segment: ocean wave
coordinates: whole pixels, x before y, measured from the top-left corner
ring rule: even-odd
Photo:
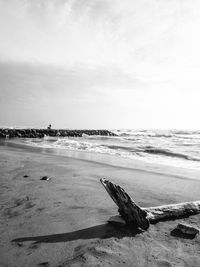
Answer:
[[[40,139],[43,141],[39,142],[37,141],[39,140],[32,139],[28,139],[24,140],[25,143],[32,146],[36,146],[44,148],[49,148],[64,149],[72,151],[92,152],[93,153],[104,154],[126,158],[133,158],[135,157],[137,153],[133,148],[121,146],[119,145],[110,145],[102,144],[95,142],[82,141],[78,140],[74,140],[66,138],[57,138],[57,140],[53,142],[50,137],[50,139]]]
[[[131,147],[116,145],[107,145],[105,146],[113,150],[124,152],[130,152],[134,154],[143,151],[140,149],[135,147]]]
[[[157,133],[151,132],[153,133],[147,132],[120,132],[122,133],[118,133],[117,132],[118,136],[127,138],[128,136],[128,138],[141,137],[155,137],[156,139],[156,137],[160,138],[158,137],[170,138],[174,136],[172,133]]]
[[[81,137],[84,137],[85,139],[92,140],[99,140],[97,141],[101,140],[103,141],[110,140],[123,139],[119,136],[108,136],[94,135],[85,135]]]
[[[145,153],[161,155],[166,156],[178,158],[189,160],[198,161],[200,161],[200,159],[199,158],[195,158],[185,154],[174,152],[166,149],[151,147],[149,147],[145,149],[144,150]]]
[[[115,154],[115,151],[108,147],[107,146],[96,143],[89,142],[83,141],[73,140],[65,138],[58,138],[55,140],[51,138],[47,139],[44,138],[39,141],[35,139],[28,139],[24,140],[25,143],[29,145],[38,146],[45,148],[58,148],[71,150],[80,151],[84,151],[100,153],[104,153],[111,154],[111,155]]]
[[[180,138],[200,138],[200,131],[188,131],[178,130],[180,131],[174,130],[117,130],[113,131],[119,136],[124,137],[132,137],[136,136],[143,137],[155,137],[171,138],[175,137]]]
[[[197,131],[191,131],[187,130],[189,131],[183,130],[172,130],[172,133],[179,135],[197,135],[195,134],[199,135],[200,133],[200,131],[195,130]]]
[[[182,131],[160,131],[146,130],[138,131],[129,129],[127,130],[116,130],[115,132],[119,136],[101,136],[97,135],[93,136],[84,135],[81,137],[71,138],[73,137],[45,137],[40,139],[38,138],[26,139],[23,141],[29,145],[47,148],[65,149],[71,151],[79,151],[96,153],[132,159],[140,159],[152,162],[164,163],[177,166],[177,164],[183,167],[187,166],[190,168],[200,168],[199,160],[200,162],[200,136],[199,132],[190,131],[186,134]]]

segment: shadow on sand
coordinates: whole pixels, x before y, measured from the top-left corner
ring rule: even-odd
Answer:
[[[142,232],[141,230],[137,229],[133,229],[113,226],[109,224],[101,224],[103,225],[99,225],[72,232],[66,233],[55,234],[51,235],[39,236],[23,237],[12,240],[12,242],[18,242],[35,241],[35,243],[48,243],[67,242],[72,241],[80,239],[92,239],[99,238],[104,239],[114,237],[119,239],[125,237],[129,236],[133,237]]]

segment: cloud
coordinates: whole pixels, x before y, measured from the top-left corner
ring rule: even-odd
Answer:
[[[103,1],[72,1],[39,1],[1,1],[0,7],[1,33],[1,45],[2,49],[1,58],[22,61],[36,61],[45,63],[72,64],[79,62],[93,62],[97,61],[99,65],[106,60],[113,46],[110,42],[114,43],[110,34],[110,27],[106,31],[105,26],[108,26],[110,19],[106,18],[100,10],[106,11],[106,4],[103,5]]]
[[[140,85],[140,81],[135,78],[135,79],[117,68],[109,69],[111,68],[88,66],[83,65],[78,67],[67,67],[42,64],[30,63],[6,62],[0,62],[0,92],[6,96],[14,98],[24,93],[41,94],[42,92],[48,95],[54,94],[58,96],[64,94],[68,97],[82,97],[87,91],[93,94],[97,86],[104,91],[105,86],[115,90],[121,88],[127,89]]]
[[[9,62],[0,62],[0,121],[1,125],[22,125],[44,127],[49,120],[57,127],[64,127],[61,125],[66,125],[77,128],[83,127],[92,127],[96,128],[101,127],[109,127],[109,117],[113,117],[116,107],[122,99],[120,99],[123,92],[130,91],[131,87],[139,86],[139,81],[133,79],[126,74],[122,73],[119,69],[97,68],[85,66],[73,68],[60,67],[41,64]]]
[[[86,116],[88,125],[107,124],[114,125],[115,117],[118,124],[130,127],[137,125],[159,125],[164,122],[170,126],[180,122],[180,126],[185,123],[181,116],[187,118],[188,125],[196,125],[195,118],[192,122],[189,118],[199,111],[193,97],[198,100],[200,81],[199,75],[200,67],[200,38],[199,34],[200,20],[200,2],[196,0],[191,1],[185,0],[143,0],[139,1],[133,0],[31,0],[0,0],[0,106],[1,110],[9,110],[7,114],[0,113],[0,122],[13,121],[20,123],[26,123],[31,118],[36,124],[39,119],[41,124],[53,118],[62,125],[61,115],[74,114],[74,121],[70,116],[71,125],[77,127],[78,123],[83,123]],[[175,107],[179,110],[177,120],[174,115]],[[173,112],[168,111],[172,102]],[[184,109],[190,101],[190,109]],[[98,119],[92,118],[91,113],[96,115]],[[157,110],[163,115],[158,118]]]
[[[38,0],[10,0],[6,1],[0,0],[0,59],[9,60],[38,62],[50,64],[66,65],[68,66],[81,63],[96,65],[105,65],[116,66],[130,72],[147,73],[146,69],[150,69],[155,75],[174,67],[174,62],[177,68],[187,64],[199,66],[197,59],[200,55],[198,47],[200,43],[198,31],[200,23],[199,15],[200,11],[200,3],[194,0],[192,4],[185,0],[168,1],[162,0],[153,0],[150,4],[148,0],[136,1],[128,0],[123,2],[118,0],[113,1],[109,0],[71,0],[67,1],[61,0],[42,1]]]

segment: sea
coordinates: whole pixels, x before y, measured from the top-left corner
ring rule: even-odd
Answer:
[[[124,164],[130,167],[139,168],[138,166],[153,166],[153,164],[165,166],[169,168],[180,168],[190,170],[196,170],[200,171],[200,131],[170,130],[143,130],[121,129],[112,130],[117,136],[105,136],[93,135],[91,136],[84,134],[80,137],[52,137],[46,136],[43,138],[26,138],[20,139],[20,142],[28,146],[41,148],[43,152],[57,151],[57,154],[81,158],[89,160],[99,161],[116,165],[122,165]]]

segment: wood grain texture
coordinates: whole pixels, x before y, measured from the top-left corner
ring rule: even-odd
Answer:
[[[100,180],[102,184],[107,191],[110,196],[117,205],[119,208],[119,212],[123,219],[126,221],[127,225],[136,227],[140,227],[142,229],[147,230],[149,226],[149,221],[147,218],[147,212],[139,207],[130,197],[125,191],[125,190],[118,185],[116,185],[109,181],[105,179]]]

